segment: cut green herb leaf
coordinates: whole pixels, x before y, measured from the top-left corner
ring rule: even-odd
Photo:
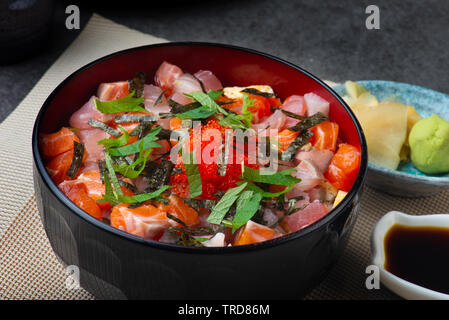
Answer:
[[[120,130],[124,133],[119,137],[116,139],[104,139],[97,141],[97,143],[102,145],[106,148],[116,147],[120,147],[125,145],[128,143],[129,139],[129,135],[126,129],[119,125]]]
[[[111,156],[124,156],[132,154],[139,152],[140,144],[143,140],[143,150],[151,148],[158,148],[162,146],[154,141],[158,140],[157,134],[161,131],[161,126],[153,129],[143,138],[131,144],[116,148],[112,148],[108,150]]]
[[[279,172],[273,172],[265,170],[263,171],[255,169],[245,166],[243,166],[244,169],[242,173],[242,178],[246,181],[261,183],[265,183],[275,185],[283,185],[288,186],[293,185],[300,182],[301,180],[290,175],[291,171],[292,172],[297,170],[293,168]]]
[[[208,107],[201,106],[201,107],[194,109],[181,113],[174,114],[174,116],[180,119],[206,119],[215,114],[216,112],[217,111],[212,111],[207,108]]]
[[[246,188],[247,183],[243,183],[239,186],[234,188],[229,189],[220,200],[214,208],[207,219],[209,223],[217,224],[221,223],[226,214],[237,199],[242,191]]]
[[[233,231],[239,228],[249,221],[259,209],[260,202],[262,199],[262,195],[259,193],[254,193],[254,191],[248,190],[244,190],[241,194],[237,200],[236,213],[232,222],[233,224]]]
[[[202,194],[202,185],[201,178],[198,165],[196,160],[195,149],[193,152],[187,154],[187,153],[183,152],[183,158],[188,157],[187,161],[183,161],[189,185],[190,195],[191,198],[194,198]]]
[[[109,101],[101,101],[97,99],[93,100],[98,111],[105,114],[110,114],[122,112],[129,112],[138,111],[149,112],[144,108],[139,105],[143,103],[144,97],[136,98],[134,96],[135,92],[133,90],[129,96],[115,100]]]

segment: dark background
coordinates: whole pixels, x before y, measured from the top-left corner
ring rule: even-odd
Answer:
[[[80,30],[66,30],[65,25],[65,7],[69,4],[78,4],[81,11],[81,30],[93,12],[98,13],[109,19],[144,32],[173,41],[206,41],[227,43],[252,48],[281,57],[302,67],[321,78],[336,81],[370,79],[380,79],[407,82],[449,93],[449,78],[447,57],[449,49],[449,0],[368,0],[346,0],[334,1],[294,0],[198,1],[149,1],[129,1],[114,5],[114,1],[56,1],[53,15],[51,35],[43,50],[25,60],[7,65],[0,65],[0,121],[4,120],[7,116],[20,102],[44,73],[78,34]],[[365,9],[370,3],[380,7],[380,30],[367,30],[365,26]]]

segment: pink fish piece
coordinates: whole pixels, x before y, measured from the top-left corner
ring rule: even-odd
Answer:
[[[307,115],[310,116],[318,112],[320,112],[326,116],[328,117],[329,115],[329,102],[317,95],[313,93],[308,93],[304,95],[305,102],[307,107]]]
[[[202,82],[205,88],[206,92],[208,92],[211,90],[219,90],[223,89],[223,87],[220,81],[211,71],[207,70],[200,70],[193,75]]]
[[[166,89],[171,88],[176,80],[184,74],[182,70],[182,69],[175,65],[164,61],[159,67],[155,75],[155,84],[165,90]]]
[[[301,116],[305,116],[307,111],[307,110],[304,97],[296,95],[292,95],[286,99],[281,107],[281,109],[288,111]],[[291,117],[287,117],[287,118],[284,125],[285,128],[290,128],[297,124],[300,120],[295,119]]]

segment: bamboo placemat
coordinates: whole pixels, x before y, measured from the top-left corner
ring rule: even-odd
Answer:
[[[162,39],[127,28],[94,14],[85,28],[78,37],[50,68],[16,109],[0,126],[0,236],[0,299],[93,299],[93,296],[83,289],[69,289],[66,285],[67,275],[52,250],[40,220],[35,200],[32,175],[31,132],[35,118],[40,107],[49,94],[64,78],[77,69],[93,60],[118,50],[141,45],[167,41]],[[397,297],[384,289],[370,291],[365,288],[365,269],[369,262],[369,235],[375,223],[382,215],[391,210],[397,210],[415,214],[447,212],[449,193],[445,192],[430,198],[409,200],[388,196],[366,188],[364,193],[359,217],[352,233],[347,247],[339,262],[322,284],[309,295],[306,299],[393,299]]]

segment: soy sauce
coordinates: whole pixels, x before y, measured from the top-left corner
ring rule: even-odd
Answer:
[[[437,227],[413,227],[396,224],[387,232],[384,242],[386,257],[384,268],[399,277],[410,282],[432,290],[444,293],[449,294],[449,228]]]

